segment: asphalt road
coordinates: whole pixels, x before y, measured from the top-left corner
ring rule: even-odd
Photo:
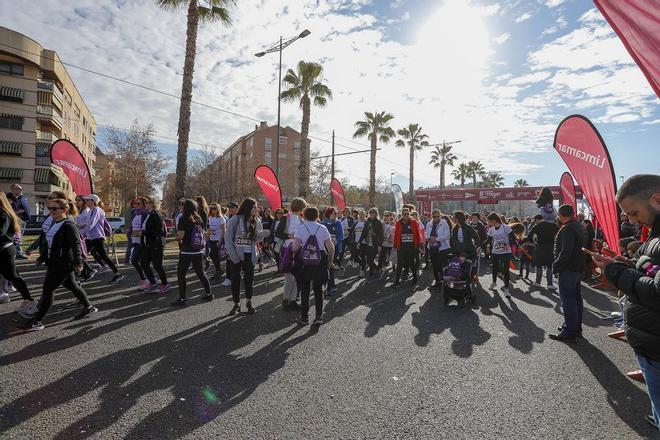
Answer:
[[[660,437],[642,418],[651,411],[644,388],[622,375],[637,366],[628,344],[606,338],[612,323],[601,318],[617,307],[610,295],[585,288],[585,338],[576,346],[553,341],[547,337],[561,321],[557,294],[515,280],[512,300],[479,289],[476,307],[444,307],[440,293],[428,293],[429,273],[424,274],[416,291],[405,283],[397,291],[387,287],[390,282],[364,286],[353,268],[338,282],[340,296],[326,301],[326,323],[317,330],[293,324],[297,315],[280,310],[282,279],[269,270],[256,274],[255,315],[226,316],[232,305],[228,288],[212,287],[217,299],[209,304],[200,300],[200,282],[189,282],[189,306],[179,310],[168,305],[178,295],[174,290],[164,297],[136,293],[136,275],[131,267],[122,268],[131,277],[115,287],[106,286],[110,273],[96,278],[84,286],[100,312],[87,320],[70,321],[77,311],[63,308],[74,297],[61,289],[40,333],[19,334],[13,329],[20,317],[13,312],[19,299],[0,306],[0,437],[21,439],[136,438],[147,439],[201,438],[256,439],[631,439]],[[21,261],[20,270],[35,293],[39,294],[43,270]],[[176,261],[170,254],[165,268],[173,279]],[[481,283],[487,285],[490,275],[482,270]]]

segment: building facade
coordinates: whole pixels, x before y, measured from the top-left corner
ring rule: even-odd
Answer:
[[[95,172],[94,191],[101,199],[104,205],[104,209],[114,215],[120,215],[124,202],[121,198],[121,191],[116,182],[115,174],[117,167],[117,163],[114,156],[104,153],[100,148],[96,148],[96,159],[94,163]]]
[[[68,139],[78,147],[89,166],[93,182],[95,177],[96,143],[96,122],[55,51],[43,48],[40,44],[26,36],[4,27],[0,27],[0,106],[0,191],[8,192],[12,183],[20,183],[24,194],[29,200],[32,214],[43,213],[47,194],[58,189],[73,196],[68,179],[61,168],[50,161],[50,146],[57,139]]]
[[[239,202],[246,197],[257,198],[260,202],[264,201],[263,195],[254,178],[254,170],[263,163],[275,169],[277,125],[270,126],[265,122],[261,122],[253,131],[239,138],[230,146],[209,166],[200,172],[194,179],[193,190],[211,200],[223,202],[234,201]],[[301,140],[300,133],[288,126],[280,128],[279,167],[279,172],[278,176],[284,201],[290,200],[296,196],[298,192],[297,168],[299,163]]]

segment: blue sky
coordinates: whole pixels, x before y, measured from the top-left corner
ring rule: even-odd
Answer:
[[[482,160],[488,169],[505,173],[507,185],[521,177],[533,184],[555,184],[566,167],[551,147],[554,130],[563,117],[579,112],[592,119],[609,147],[617,175],[629,176],[639,172],[660,172],[658,156],[660,135],[660,114],[657,97],[612,30],[589,0],[468,1],[390,0],[244,0],[237,5],[232,29],[206,25],[199,30],[194,99],[272,123],[276,120],[276,56],[256,58],[252,55],[281,35],[293,35],[308,27],[313,33],[285,50],[284,67],[293,67],[299,59],[323,62],[326,81],[335,94],[326,109],[312,109],[311,135],[326,140],[335,128],[341,144],[359,149],[367,140],[350,141],[354,123],[367,111],[385,110],[394,113],[394,129],[419,121],[433,143],[461,139],[455,150],[461,160]],[[64,61],[176,94],[180,92],[185,33],[185,12],[160,12],[150,0],[124,1],[107,0],[45,1],[28,12],[9,0],[0,0],[0,24],[24,33],[56,51]],[[160,135],[175,138],[178,115],[178,101],[68,68],[99,124],[129,127],[131,119],[154,123]],[[191,139],[222,149],[255,126],[253,121],[193,105]],[[385,177],[395,171],[395,181],[407,189],[408,152],[385,144],[378,156],[378,174]],[[368,173],[368,154],[341,158],[338,165],[355,184],[365,184]],[[437,185],[438,171],[428,165],[428,151],[417,154],[416,185]],[[299,128],[301,114],[295,105],[285,104],[282,110],[283,124]],[[172,156],[177,146],[167,140],[160,147]],[[326,152],[330,145],[315,139],[311,145]],[[103,147],[103,129],[99,130],[98,143]],[[337,151],[348,151],[343,145]]]

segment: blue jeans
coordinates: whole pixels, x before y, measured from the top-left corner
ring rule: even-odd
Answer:
[[[660,426],[660,361],[652,360],[636,352],[638,362],[643,373],[652,407],[653,416],[656,424]]]
[[[583,300],[581,294],[581,273],[569,271],[564,271],[559,273],[558,280],[559,294],[565,321],[562,325],[563,329],[561,333],[563,336],[572,337],[579,336],[582,332]]]
[[[535,266],[536,270],[536,283],[540,285],[542,278],[543,268],[547,269],[546,270],[546,277],[547,285],[550,286],[553,284],[553,277],[551,267],[547,266],[537,266],[539,265]]]

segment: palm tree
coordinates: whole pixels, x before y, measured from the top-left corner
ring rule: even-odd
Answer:
[[[429,145],[427,140],[428,136],[422,133],[422,127],[417,124],[409,124],[408,126],[398,130],[398,134],[403,139],[398,139],[395,144],[398,147],[409,147],[409,184],[408,199],[412,202],[414,198],[414,162],[415,152]]]
[[[387,126],[394,117],[392,114],[384,112],[374,112],[376,113],[365,112],[365,120],[355,122],[356,130],[353,135],[354,138],[367,137],[370,141],[371,146],[370,159],[370,174],[368,195],[370,207],[374,206],[376,171],[376,159],[377,143],[379,140],[384,143],[388,143],[392,137],[397,136],[392,128]]]
[[[178,128],[178,140],[175,187],[175,196],[177,200],[185,195],[185,187],[187,171],[187,156],[190,126],[193,76],[196,53],[196,44],[199,22],[219,22],[225,25],[230,25],[232,21],[227,7],[235,5],[235,0],[205,0],[206,6],[200,7],[197,0],[155,0],[156,6],[168,10],[181,10],[187,7],[187,17],[186,46],[183,73],[183,78],[180,104]]]
[[[299,61],[296,72],[289,68],[282,82],[289,87],[281,93],[281,98],[287,102],[299,101],[299,106],[302,110],[301,139],[300,161],[298,167],[300,185],[299,196],[305,198],[310,194],[309,177],[310,156],[308,141],[311,107],[312,103],[323,108],[327,103],[327,99],[332,97],[332,92],[322,81],[323,68],[319,63]]]
[[[462,162],[451,173],[453,178],[460,181],[460,187],[464,189],[466,179],[470,177],[470,171],[469,164],[465,162]],[[461,210],[465,209],[464,208],[464,200],[461,200]]]
[[[519,179],[514,182],[514,187],[524,187],[529,186],[528,182],[524,179]]]
[[[486,172],[484,167],[481,161],[468,161],[469,175],[473,181],[473,187],[476,188],[477,186],[477,176],[483,176]]]
[[[496,188],[504,186],[504,178],[500,172],[488,172],[483,176],[484,182],[484,186],[488,188]]]
[[[440,168],[440,187],[441,189],[445,188],[445,167],[448,165],[453,166],[457,156],[451,153],[452,146],[443,144],[442,146],[436,145],[434,150],[432,151],[430,164],[433,164],[435,168]]]

